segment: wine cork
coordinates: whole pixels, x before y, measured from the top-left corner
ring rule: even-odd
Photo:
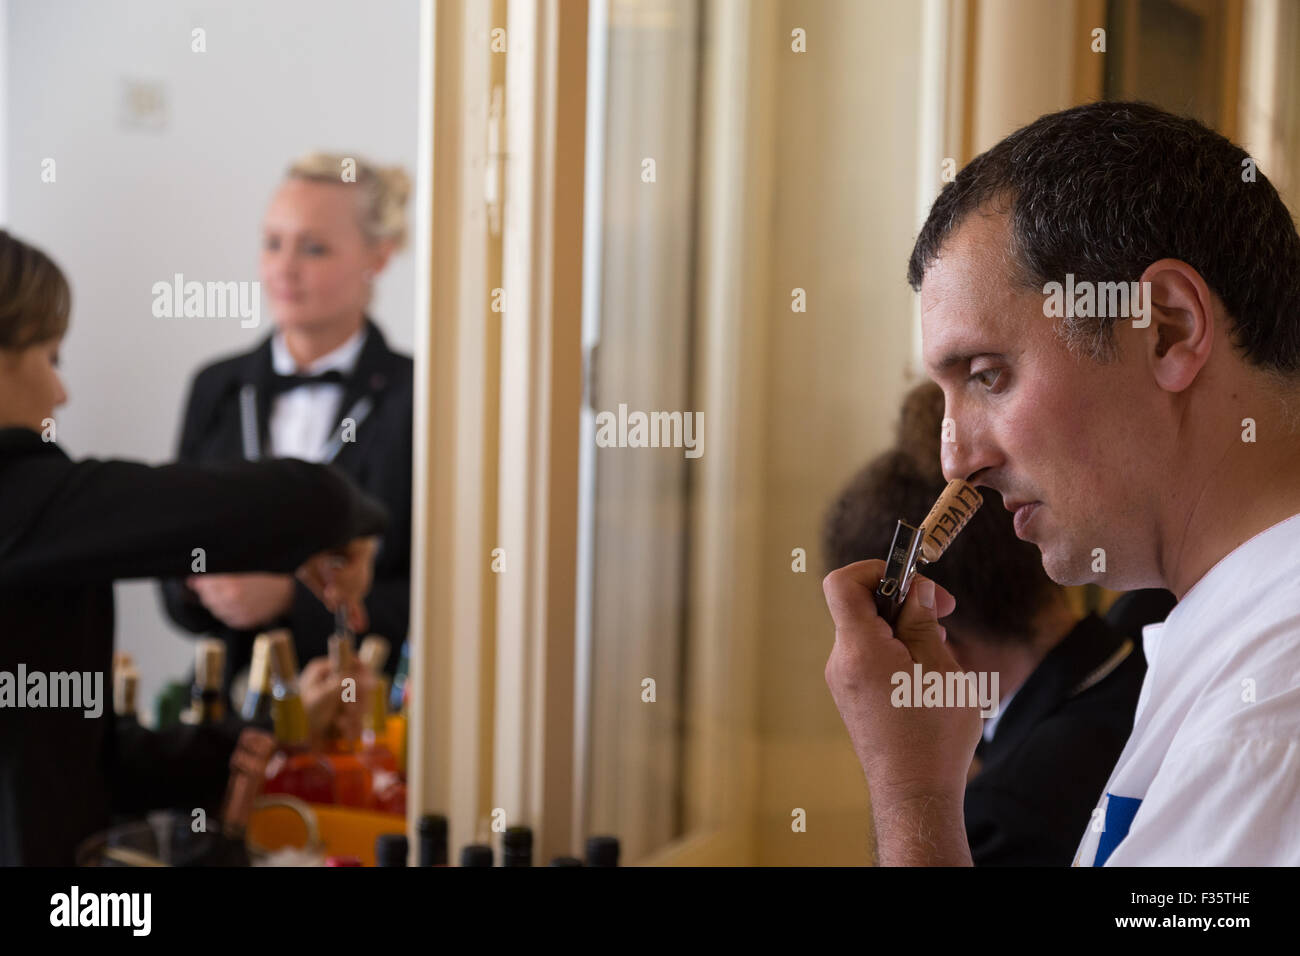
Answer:
[[[263,633],[258,635],[254,641],[248,679],[248,690],[265,693],[269,693],[272,689],[271,658],[273,638],[270,634]]]
[[[936,562],[982,503],[982,497],[974,486],[963,480],[957,479],[949,483],[922,524],[922,560],[927,563]]]
[[[201,639],[196,647],[195,684],[203,689],[220,690],[223,684],[225,663],[225,646],[222,641],[215,639]]]
[[[328,638],[328,653],[330,662],[334,669],[340,672],[350,672],[354,667],[354,654],[352,640],[349,636],[336,634]]]
[[[361,661],[369,670],[376,674],[382,673],[391,651],[391,643],[384,637],[372,634],[366,637],[361,643],[358,654]]]
[[[271,667],[276,680],[283,684],[288,684],[297,680],[297,664],[289,631],[282,629],[269,633]]]
[[[119,716],[134,716],[136,712],[136,694],[138,683],[138,671],[132,666],[122,666],[114,671],[114,712]]]

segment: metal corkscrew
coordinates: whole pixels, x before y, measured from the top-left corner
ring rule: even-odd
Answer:
[[[974,486],[957,478],[949,483],[921,525],[917,527],[899,519],[886,562],[885,573],[874,595],[877,612],[894,628],[918,566],[936,562],[982,504],[983,499]]]

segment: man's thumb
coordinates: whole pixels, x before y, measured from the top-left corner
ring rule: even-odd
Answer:
[[[933,581],[918,575],[914,580],[905,600],[895,628],[895,636],[906,645],[914,660],[938,666],[942,658],[941,651],[943,643],[942,629],[938,623],[936,604],[936,587]]]

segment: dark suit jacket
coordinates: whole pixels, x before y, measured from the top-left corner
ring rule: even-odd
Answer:
[[[393,644],[386,670],[393,672],[409,623],[411,482],[412,478],[413,360],[390,350],[378,327],[367,318],[368,335],[340,405],[335,426],[345,417],[356,417],[356,401],[366,398],[372,407],[356,429],[355,441],[344,443],[332,464],[386,506],[392,520],[376,557],[373,588],[366,604],[370,620],[369,632],[386,636]],[[185,414],[178,455],[180,461],[206,463],[239,461],[247,456],[240,397],[250,385],[257,426],[257,446],[268,456],[272,381],[271,340],[269,336],[256,350],[208,365],[195,377]],[[227,642],[227,688],[231,677],[249,664],[255,631],[231,630],[207,611],[181,578],[162,582],[165,607],[172,620],[190,632],[218,636]],[[286,616],[259,629],[287,626],[293,633],[300,663],[325,654],[335,624],[329,612],[301,583],[295,582],[295,599]]]
[[[85,707],[0,707],[0,865],[71,865],[77,843],[108,824],[110,808],[126,812],[169,806],[211,806],[224,784],[234,737],[202,726],[159,737],[140,730],[118,733],[112,709],[110,676],[114,621],[113,580],[183,575],[191,566],[193,548],[204,548],[209,572],[290,572],[313,554],[385,529],[383,509],[331,468],[291,460],[204,467],[181,463],[154,467],[124,461],[71,461],[59,447],[27,428],[0,429],[0,605],[5,615],[0,637],[0,666],[11,693],[21,664],[27,674],[98,673],[101,683],[99,716],[87,717]]]
[[[1132,729],[1136,705],[1146,668],[1140,641],[1124,637],[1095,615],[1087,616],[1053,649],[1016,693],[1000,719],[991,742],[981,741],[976,753],[983,767],[965,788],[965,822],[974,865],[1070,866],[1099,798]]]

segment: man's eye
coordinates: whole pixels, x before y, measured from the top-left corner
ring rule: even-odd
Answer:
[[[970,377],[973,380],[978,382],[991,392],[1001,378],[1003,370],[998,368],[991,368],[972,373]]]

